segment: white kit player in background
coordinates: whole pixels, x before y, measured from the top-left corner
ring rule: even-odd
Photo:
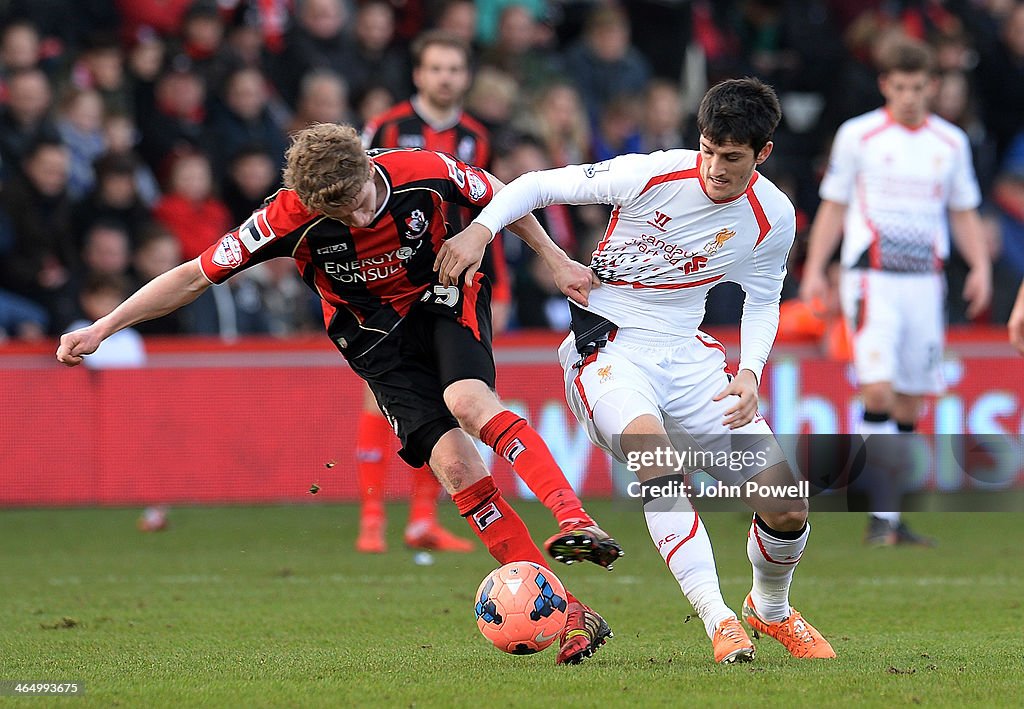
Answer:
[[[949,229],[970,268],[963,292],[971,318],[987,308],[991,295],[991,266],[977,209],[982,197],[974,173],[968,139],[962,130],[928,111],[928,102],[936,89],[931,51],[925,44],[902,37],[885,50],[879,84],[886,105],[845,122],[836,134],[827,172],[819,188],[822,201],[813,222],[800,295],[808,302],[826,292],[825,268],[842,238],[840,295],[846,321],[853,337],[855,366],[864,410],[860,434],[867,435],[915,431],[924,396],[943,391],[942,365],[946,287],[942,268],[950,252]],[[909,463],[907,456],[910,436],[875,437],[867,440],[868,464],[865,470],[872,513],[865,540],[872,545],[929,544],[933,541],[911,532],[900,519],[901,479]]]
[[[657,450],[747,453],[757,462],[738,471],[709,465],[705,470],[722,482],[791,484],[794,477],[765,420],[757,413],[758,383],[778,327],[780,294],[795,230],[794,208],[784,193],[754,169],[772,153],[771,137],[781,115],[774,90],[754,78],[721,82],[706,94],[699,109],[700,151],[678,150],[618,157],[602,163],[528,173],[508,184],[468,228],[448,241],[435,262],[442,284],[473,276],[488,241],[499,229],[538,208],[553,204],[609,204],[613,209],[606,233],[590,264],[598,280],[585,309],[573,306],[573,331],[560,348],[568,404],[594,443],[622,461]],[[755,511],[747,542],[747,555],[753,567],[753,586],[743,605],[743,616],[754,630],[775,637],[796,657],[835,657],[830,644],[789,605],[789,586],[808,537],[807,499],[766,495],[745,500]],[[722,597],[710,540],[688,496],[658,497],[644,495],[644,513],[653,541],[704,624],[718,662],[750,661],[755,647]],[[746,293],[742,319],[739,370],[734,378],[725,373],[725,347],[700,330],[707,293],[717,282],[736,281]],[[683,470],[654,464],[636,472],[646,490],[667,485],[685,491]]]

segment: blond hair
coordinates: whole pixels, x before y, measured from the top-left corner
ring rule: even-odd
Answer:
[[[316,124],[298,131],[292,135],[292,143],[285,154],[286,164],[283,175],[284,185],[288,188],[293,189],[301,202],[309,211],[326,212],[348,206],[357,196],[372,174],[370,162],[362,145],[359,133],[352,126],[332,124]]]

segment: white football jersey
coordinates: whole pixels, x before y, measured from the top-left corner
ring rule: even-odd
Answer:
[[[911,129],[897,123],[883,107],[844,122],[836,135],[827,172],[819,188],[820,198],[847,205],[841,256],[842,264],[848,268],[860,267],[901,272],[923,272],[939,270],[949,254],[948,210],[975,209],[981,202],[980,190],[974,173],[967,136],[960,128],[934,115],[929,115],[921,126]]]
[[[794,207],[786,196],[767,179],[755,172],[746,191],[730,201],[713,201],[706,193],[699,173],[701,154],[687,149],[621,156],[593,165],[576,165],[523,175],[498,193],[476,220],[494,232],[535,209],[554,203],[576,204],[603,203],[614,207],[606,232],[590,263],[603,284],[591,292],[587,309],[619,325],[693,338],[704,317],[707,293],[717,282],[737,282],[746,293],[742,323],[740,368],[750,369],[759,377],[774,341],[778,325],[778,305],[786,268],[786,260],[795,235]]]

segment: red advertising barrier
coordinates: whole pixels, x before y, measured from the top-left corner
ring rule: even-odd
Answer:
[[[362,395],[361,383],[323,339],[304,341],[245,340],[230,346],[204,340],[150,341],[150,365],[138,370],[68,370],[52,362],[50,348],[8,346],[0,352],[0,390],[7,414],[0,423],[0,505],[88,505],[291,502],[356,498],[353,451]],[[553,353],[558,339],[545,335],[510,338],[497,348],[499,393],[509,406],[527,416],[543,436],[573,485],[586,496],[607,496],[613,492],[609,458],[592,446],[564,404],[561,374]],[[950,391],[929,405],[922,430],[943,434],[976,433],[1020,434],[1024,426],[1024,363],[992,337],[955,342],[945,368]],[[860,415],[848,365],[819,359],[805,349],[778,348],[762,379],[762,411],[778,433],[846,433]],[[938,458],[925,487],[956,489],[965,482]],[[481,450],[503,489],[524,493],[507,464],[485,449]],[[407,468],[396,459],[389,472],[388,495],[401,498],[408,490]],[[308,492],[314,482],[320,489],[316,499]],[[1024,484],[1024,474],[1018,470],[1013,483]]]

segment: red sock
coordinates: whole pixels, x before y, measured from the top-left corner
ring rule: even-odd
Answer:
[[[521,416],[507,410],[496,415],[481,428],[480,439],[512,464],[514,470],[547,508],[552,512],[559,524],[581,520],[591,524],[595,523],[584,510],[579,499],[567,481],[540,435]]]
[[[361,502],[361,518],[384,517],[384,490],[388,456],[394,434],[390,425],[381,415],[374,412],[363,411],[360,416],[357,432],[357,444],[356,449],[357,471]]]
[[[428,466],[422,466],[412,472],[412,484],[410,500],[410,512],[408,524],[411,526],[423,522],[430,524],[436,522],[436,511],[439,493],[441,486]]]
[[[500,491],[495,485],[492,477],[488,476],[452,496],[459,512],[467,521],[475,534],[479,537],[493,557],[501,564],[517,561],[530,561],[550,570],[549,565],[531,538],[525,524],[516,512],[504,499]],[[576,601],[575,597],[566,590],[570,601]]]

